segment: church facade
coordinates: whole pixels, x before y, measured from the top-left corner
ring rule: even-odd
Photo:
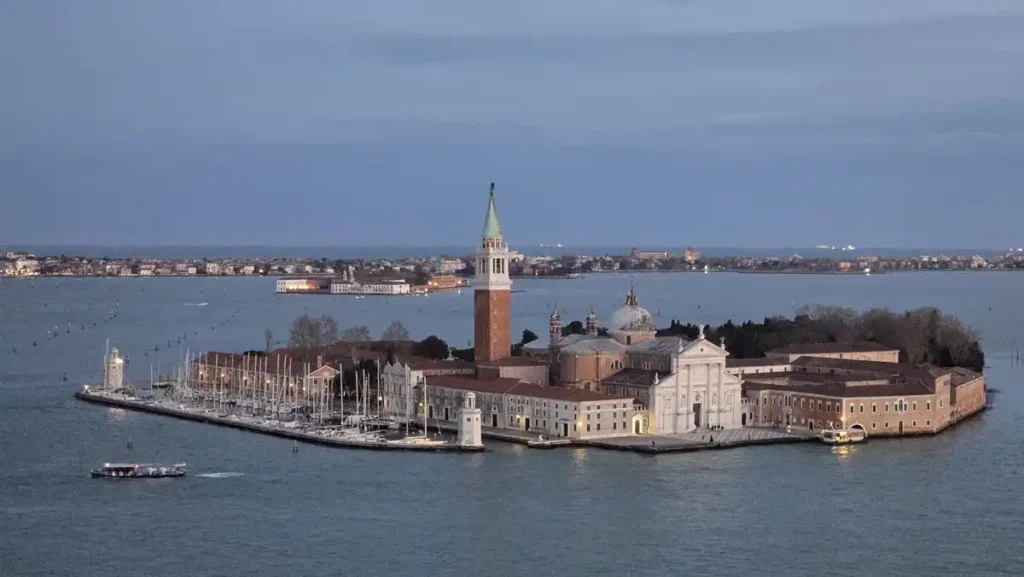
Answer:
[[[631,430],[635,434],[677,434],[710,427],[737,428],[744,425],[741,380],[726,369],[727,352],[723,342],[717,345],[700,336],[691,342],[677,337],[657,337],[652,315],[640,305],[636,291],[631,287],[621,308],[612,315],[607,335],[599,334],[597,318],[592,309],[587,316],[584,334],[561,335],[561,320],[557,312],[551,314],[548,343],[537,341],[524,346],[524,355],[548,361],[554,385],[575,387],[607,395],[633,397],[636,405]]]

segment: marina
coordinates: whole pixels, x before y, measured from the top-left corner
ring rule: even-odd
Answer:
[[[104,359],[104,380],[100,387],[85,385],[74,394],[79,399],[94,403],[257,432],[304,442],[338,447],[380,450],[474,452],[484,451],[479,432],[479,410],[475,408],[472,394],[466,395],[461,422],[472,423],[475,411],[476,427],[462,425],[454,438],[445,438],[439,429],[432,437],[425,415],[422,422],[422,434],[410,434],[420,424],[383,417],[377,401],[375,414],[370,413],[370,385],[365,374],[356,383],[356,403],[354,412],[346,413],[341,396],[336,407],[330,383],[342,373],[326,366],[311,373],[307,366],[300,379],[296,377],[289,360],[271,370],[264,357],[242,356],[242,366],[220,366],[218,356],[213,359],[213,368],[203,362],[207,356],[195,360],[186,352],[184,363],[175,369],[176,377],[170,381],[153,380],[148,390],[135,390],[123,378],[125,360],[116,348],[110,349],[108,343]],[[235,386],[225,378],[229,373],[240,377]]]
[[[484,450],[483,446],[463,446],[447,440],[418,437],[388,439],[386,435],[370,433],[349,432],[328,428],[320,429],[298,426],[290,426],[272,421],[256,419],[181,406],[175,407],[168,403],[141,399],[124,393],[111,393],[86,387],[76,392],[75,397],[81,400],[97,404],[177,418],[192,421],[260,433],[301,442],[343,448],[378,450],[442,452],[479,452]]]

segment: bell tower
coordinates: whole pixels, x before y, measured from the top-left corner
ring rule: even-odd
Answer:
[[[594,336],[598,335],[598,329],[596,313],[592,307],[586,317],[586,322],[585,331],[587,335]]]
[[[562,327],[560,317],[556,309],[552,311],[549,322],[549,344],[551,348],[555,348],[560,343],[562,336],[561,331]]]
[[[511,355],[510,305],[509,251],[503,240],[495,208],[495,184],[491,183],[490,194],[481,241],[475,256],[474,301],[474,352],[476,362],[488,362]]]

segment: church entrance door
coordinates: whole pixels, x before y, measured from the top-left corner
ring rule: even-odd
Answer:
[[[702,403],[696,403],[693,405],[694,421],[694,426],[698,428],[701,427],[701,414]]]
[[[568,425],[567,423],[563,423],[562,429],[562,436],[564,437],[568,437]]]
[[[492,427],[497,428],[498,424],[498,415],[496,414],[492,414]]]
[[[746,413],[745,413],[741,415],[741,424],[742,426],[746,426],[747,422],[747,417]]]
[[[530,418],[525,418],[525,430],[528,431],[530,430]]]
[[[642,434],[641,433],[641,424],[639,420],[634,421],[634,433],[638,435]]]

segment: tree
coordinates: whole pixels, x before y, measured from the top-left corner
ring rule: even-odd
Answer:
[[[583,324],[579,320],[574,320],[567,325],[563,326],[561,331],[563,337],[571,334],[585,334],[585,328]]]
[[[273,334],[271,330],[267,328],[264,333],[265,339],[265,350],[270,351],[274,343],[273,338]]]
[[[321,338],[322,346],[328,346],[338,341],[338,326],[336,321],[329,315],[324,315],[320,318]]]
[[[539,337],[535,333],[528,329],[524,329],[522,334],[522,338],[520,342],[520,346],[524,345],[537,340]]]
[[[443,360],[447,358],[449,353],[449,345],[442,339],[434,335],[430,335],[418,343],[417,349],[419,354],[425,357],[437,360]]]
[[[350,342],[364,342],[372,340],[372,336],[367,326],[363,325],[357,325],[344,330],[341,334],[340,340]]]
[[[900,350],[900,361],[913,364],[928,363],[943,367],[960,366],[980,372],[984,367],[984,355],[979,343],[980,336],[977,331],[953,316],[944,314],[936,308],[926,307],[898,314],[885,309],[873,309],[860,313],[841,307],[813,305],[800,308],[793,320],[783,317],[768,317],[761,323],[748,321],[736,326],[731,320],[714,329],[705,329],[705,336],[712,341],[724,336],[730,354],[735,358],[755,358],[764,356],[766,351],[790,344],[820,342],[837,342],[850,343],[860,341],[876,342]],[[698,327],[673,320],[668,328],[657,331],[657,336],[678,336],[688,339],[696,338],[699,331]]]
[[[390,341],[409,340],[410,336],[409,332],[399,320],[393,320],[381,336],[381,340]]]
[[[337,322],[329,315],[324,315],[318,319],[314,319],[307,314],[304,314],[294,320],[290,332],[289,347],[305,349],[319,348],[329,346],[338,340]],[[268,330],[264,333],[268,343],[272,343],[272,333]]]
[[[320,332],[318,322],[307,314],[304,314],[294,320],[290,332],[289,343],[289,347],[296,348],[313,348],[319,345],[319,336]]]

